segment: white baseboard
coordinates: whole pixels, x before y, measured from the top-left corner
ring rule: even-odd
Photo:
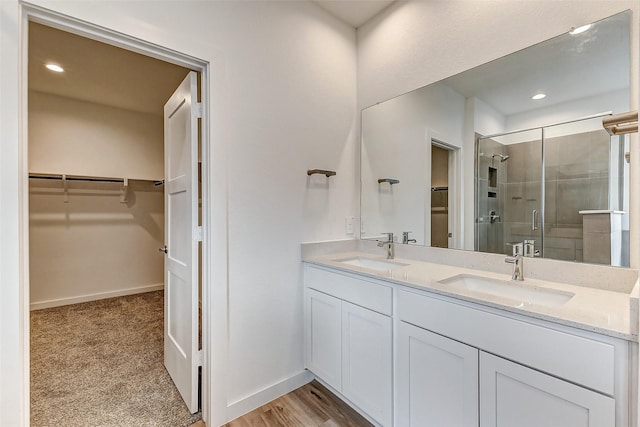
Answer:
[[[291,377],[255,393],[249,396],[229,404],[227,410],[228,421],[235,419],[273,400],[298,388],[312,381],[315,377],[310,371],[305,370]]]
[[[164,284],[156,284],[112,291],[83,295],[79,296],[36,302],[32,302],[30,305],[30,310],[35,310],[74,304],[116,297],[136,294],[160,290],[164,289]]]

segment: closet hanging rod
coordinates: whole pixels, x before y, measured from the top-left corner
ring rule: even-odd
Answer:
[[[29,179],[55,180],[77,181],[92,182],[124,183],[125,179],[123,178],[92,177],[88,176],[71,176],[67,175],[64,177],[61,175],[56,175],[52,174],[48,175],[44,174],[29,174]]]

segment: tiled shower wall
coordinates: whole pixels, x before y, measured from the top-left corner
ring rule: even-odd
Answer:
[[[545,257],[557,259],[582,261],[582,225],[583,219],[580,210],[608,209],[609,199],[609,171],[610,137],[605,130],[596,131],[545,139]]]
[[[506,146],[492,140],[483,140],[479,149],[476,178],[476,183],[478,191],[478,206],[476,206],[476,250],[494,253],[506,253],[503,216],[504,208],[504,198],[500,195],[504,194],[507,175],[505,162],[501,163],[499,158],[491,157],[495,154],[506,155]],[[497,173],[497,182],[495,187],[489,185],[489,167],[495,168]],[[490,216],[491,211],[495,212],[498,217],[492,222]],[[494,193],[496,197],[488,197],[489,193]]]

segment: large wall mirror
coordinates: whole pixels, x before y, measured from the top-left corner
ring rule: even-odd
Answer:
[[[384,233],[393,232],[399,243],[413,244],[508,254],[526,249],[526,255],[572,261],[629,266],[629,189],[628,136],[610,136],[602,125],[602,116],[629,111],[630,100],[630,12],[626,11],[566,33],[494,61],[362,110],[361,183],[361,238],[383,238]]]

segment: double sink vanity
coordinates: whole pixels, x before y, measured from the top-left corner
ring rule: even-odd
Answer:
[[[631,106],[629,74],[631,11],[623,11],[514,53],[363,109],[361,127],[359,240],[303,244],[306,369],[376,425],[402,427],[636,427],[638,423],[638,270],[610,266],[629,266],[639,250],[630,230],[638,223],[629,219],[629,211],[637,194],[626,153],[633,150],[627,137],[606,131],[602,124]],[[403,233],[402,244],[395,243],[392,233],[383,232]],[[618,212],[621,220],[612,225],[610,212]],[[606,213],[607,217],[584,216],[584,212]],[[601,61],[615,50],[616,61]],[[536,92],[541,86],[553,90],[546,94]],[[592,94],[591,87],[611,84]]]
[[[307,369],[377,426],[495,426],[512,427],[557,426],[624,427],[636,425],[638,314],[637,270],[526,258],[523,265],[524,281],[511,280],[513,266],[504,263],[505,255],[479,253],[395,244],[395,259],[387,259],[387,248],[380,248],[376,241],[353,240],[303,244],[305,328],[305,361]]]

